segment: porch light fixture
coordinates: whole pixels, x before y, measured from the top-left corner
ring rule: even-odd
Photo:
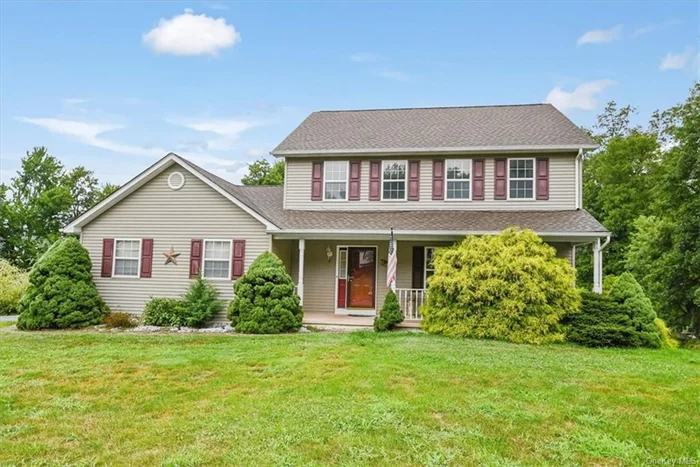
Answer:
[[[330,246],[327,246],[326,249],[326,253],[328,260],[329,264],[331,261],[331,259],[333,255],[333,252]]]

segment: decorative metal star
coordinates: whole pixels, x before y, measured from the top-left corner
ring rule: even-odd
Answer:
[[[163,252],[163,254],[166,258],[165,265],[172,263],[173,264],[177,265],[177,258],[180,254],[181,253],[176,253],[172,245],[169,250],[165,252]]]

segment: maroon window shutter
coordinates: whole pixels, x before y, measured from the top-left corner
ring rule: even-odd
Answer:
[[[412,160],[408,162],[408,201],[418,201],[420,198],[419,192],[420,190],[420,160]]]
[[[150,278],[152,274],[153,252],[153,239],[147,239],[142,239],[141,252],[141,265],[140,278]]]
[[[189,277],[190,279],[199,277],[201,271],[202,259],[202,254],[203,240],[199,239],[191,240],[190,260],[190,264]]]
[[[112,275],[113,262],[114,248],[114,239],[110,238],[104,238],[103,241],[102,257],[101,266],[101,277],[111,277]]]
[[[472,192],[472,199],[480,201],[485,199],[484,191],[485,179],[485,159],[473,159],[473,166],[472,181],[473,185]]]
[[[536,173],[537,184],[536,187],[536,200],[549,200],[549,158],[539,158],[535,161],[537,166]]]
[[[233,240],[232,265],[231,269],[232,273],[231,278],[236,279],[240,277],[244,274],[245,254],[245,240]]]
[[[444,200],[444,160],[433,160],[433,164],[432,197],[433,200]]]
[[[361,161],[351,161],[349,164],[350,175],[349,178],[349,194],[348,199],[352,201],[356,201],[360,200],[360,191],[361,169]]]
[[[507,159],[494,159],[495,166],[494,173],[494,199],[499,200],[503,200],[507,199],[507,182]]]
[[[370,161],[370,165],[369,200],[372,201],[379,201],[381,198],[381,161]]]
[[[311,200],[315,201],[319,201],[323,199],[323,161],[317,161],[312,163],[312,179]]]

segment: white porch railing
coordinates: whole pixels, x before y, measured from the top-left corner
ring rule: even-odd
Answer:
[[[415,289],[397,288],[396,292],[399,304],[406,320],[419,320],[423,318],[420,313],[420,309],[425,302],[427,295],[427,289]]]

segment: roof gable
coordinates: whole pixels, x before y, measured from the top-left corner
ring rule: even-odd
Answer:
[[[525,105],[390,109],[346,111],[325,111],[315,112],[308,116],[271,154],[281,156],[321,154],[447,152],[531,151],[592,149],[598,146],[593,139],[550,104],[532,104]]]
[[[174,153],[170,153],[161,159],[125,184],[112,194],[87,211],[76,218],[63,228],[64,233],[75,233],[80,232],[82,227],[87,224],[136,191],[172,165],[177,164],[192,175],[206,184],[247,213],[266,226],[267,230],[278,230],[277,226],[267,218],[251,208],[249,204],[241,200],[229,189],[225,189],[226,184],[233,185],[187,161]]]

